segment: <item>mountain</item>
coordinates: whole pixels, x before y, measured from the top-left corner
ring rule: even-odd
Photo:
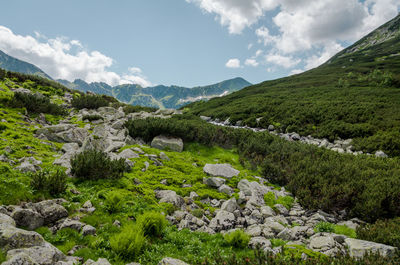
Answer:
[[[392,155],[400,155],[400,14],[393,19],[334,56],[321,66],[303,73],[257,84],[223,97],[212,99],[207,102],[200,102],[189,104],[186,108],[190,109],[190,114],[209,116],[223,120],[229,117],[231,122],[235,123],[240,120],[244,124],[254,127],[268,128],[271,124],[283,132],[297,132],[304,136],[311,135],[315,137],[333,140],[340,138],[345,139],[353,138],[353,145],[361,150],[371,151],[381,149]]]
[[[133,84],[128,84],[112,87],[104,83],[87,83],[82,80],[76,80],[73,82],[69,82],[65,80],[57,80],[62,84],[72,89],[76,89],[85,92],[89,91],[98,94],[103,94],[113,96],[123,102],[133,105],[138,105],[162,108],[179,108],[189,103],[201,100],[208,100],[215,97],[219,97],[239,90],[252,84],[240,77],[207,86],[200,86],[191,88],[176,86],[168,86],[160,85],[152,87],[143,87]]]
[[[18,59],[8,55],[0,50],[0,68],[2,68],[6,70],[17,72],[28,74],[37,75],[45,78],[52,79],[52,78],[39,68],[34,65]]]

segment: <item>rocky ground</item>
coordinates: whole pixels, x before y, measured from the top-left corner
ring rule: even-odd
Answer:
[[[268,185],[267,180],[256,176],[257,181],[241,180],[234,186],[227,184],[229,180],[239,175],[240,171],[227,164],[210,163],[204,166],[203,171],[208,177],[203,178],[203,183],[221,193],[228,195],[229,199],[221,200],[207,198],[200,201],[203,205],[211,205],[214,211],[208,210],[196,216],[193,215],[194,210],[201,208],[194,202],[200,198],[194,190],[188,197],[182,197],[172,190],[155,190],[156,197],[159,201],[172,204],[179,209],[167,217],[168,221],[179,228],[209,233],[228,233],[236,229],[242,229],[251,236],[250,248],[262,247],[263,251],[277,253],[281,251],[282,247],[273,247],[272,241],[278,239],[284,241],[287,245],[300,246],[331,256],[348,251],[352,257],[360,257],[369,251],[378,252],[384,256],[391,256],[396,249],[390,246],[364,241],[333,233],[317,232],[315,226],[323,221],[344,226],[354,229],[363,222],[356,219],[346,220],[344,214],[331,215],[321,211],[309,211],[303,208],[290,193],[283,188],[279,189]],[[168,118],[178,112],[169,110],[152,113],[145,112],[125,114],[121,108],[103,107],[96,110],[88,110],[72,111],[68,118],[55,125],[50,125],[42,115],[35,121],[38,125],[35,136],[40,139],[63,144],[60,154],[53,163],[70,169],[70,158],[82,151],[92,149],[102,150],[115,159],[124,158],[128,167],[133,167],[135,163],[134,159],[142,155],[147,156],[150,162],[162,167],[165,160],[169,160],[168,156],[162,152],[158,155],[147,154],[140,148],[129,148],[119,152],[125,145],[144,144],[140,139],[132,139],[123,125],[129,119],[140,119],[150,117]],[[82,260],[73,256],[74,250],[66,255],[49,243],[39,234],[32,230],[46,225],[54,233],[63,228],[70,228],[84,235],[96,235],[96,228],[80,221],[79,217],[70,217],[63,204],[67,202],[63,198],[19,205],[0,206],[0,247],[7,252],[7,260],[3,265],[13,265],[22,264],[27,265],[42,264],[71,265]],[[166,149],[180,152],[184,149],[182,139],[159,136],[153,138],[151,146],[160,149]],[[26,157],[18,161],[6,160],[10,165],[23,172],[33,172],[40,170],[42,162],[32,157]],[[265,199],[266,194],[272,195],[274,200],[285,197],[292,198],[293,203],[288,205],[279,204],[267,205]],[[97,210],[88,200],[78,211],[89,215]],[[187,264],[181,261],[166,257],[158,264]],[[103,265],[110,264],[105,258],[95,262],[91,260],[85,261],[85,265]],[[103,117],[90,123],[84,119],[89,116]],[[65,94],[65,101],[69,102],[71,95]],[[146,171],[149,166],[148,162],[141,170]],[[80,121],[84,126],[77,126]],[[8,157],[2,157],[4,162]]]

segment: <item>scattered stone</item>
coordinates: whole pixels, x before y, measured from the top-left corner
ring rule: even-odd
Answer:
[[[7,257],[10,257],[11,259],[15,256],[21,256],[21,254],[24,256],[28,256],[33,261],[37,264],[44,265],[53,265],[57,262],[61,260],[65,259],[65,255],[62,252],[52,245],[46,242],[43,246],[35,246],[28,248],[17,249],[11,250],[7,252]]]
[[[159,156],[161,160],[171,161],[170,160],[170,159],[164,152],[160,152]]]
[[[203,183],[211,187],[218,188],[222,186],[226,181],[226,180],[221,178],[215,177],[211,177],[209,178],[205,178],[203,179]]]
[[[95,235],[96,233],[96,228],[92,227],[94,226],[89,225],[85,225],[82,229],[82,235],[86,236],[87,235]]]
[[[218,188],[218,190],[219,192],[227,194],[229,196],[231,196],[234,192],[234,190],[230,187],[224,184]]]
[[[249,243],[249,247],[254,249],[259,248],[264,249],[266,247],[270,248],[272,246],[270,240],[267,239],[263,237],[252,237]]]
[[[185,204],[185,202],[183,198],[181,196],[177,195],[175,191],[169,190],[162,190],[160,191],[156,191],[156,198],[160,199],[159,203],[170,203],[174,205],[179,208]]]
[[[27,248],[35,246],[42,246],[46,243],[41,235],[33,231],[29,231],[17,228],[10,225],[0,224],[0,248],[5,251],[13,249],[23,248]]]
[[[221,210],[222,210],[233,213],[233,212],[239,208],[239,205],[237,203],[235,198],[234,197],[224,202],[221,206]]]
[[[203,169],[203,170],[205,173],[214,177],[223,177],[229,179],[230,179],[235,176],[238,176],[240,172],[232,167],[230,164],[206,164]]]
[[[152,140],[151,145],[154,149],[155,148],[163,150],[169,150],[177,152],[182,152],[183,150],[183,142],[181,138],[168,137],[160,135],[161,136],[157,136]]]
[[[157,264],[160,265],[190,265],[180,260],[168,257],[164,258]]]
[[[383,256],[386,257],[391,257],[396,252],[397,248],[395,247],[390,246],[373,242],[372,242],[361,240],[350,238],[346,238],[345,243],[349,250],[350,254],[351,257],[355,257],[360,258],[362,257],[369,252],[378,253]]]
[[[380,150],[378,151],[376,151],[375,156],[378,157],[382,158],[386,158],[389,156],[387,155],[382,151]]]
[[[34,230],[44,225],[44,218],[37,212],[30,209],[17,208],[12,212],[11,216],[19,227],[23,227],[29,230]]]
[[[130,149],[127,149],[123,150],[120,154],[119,152],[118,157],[128,159],[135,158],[139,158],[139,155]]]

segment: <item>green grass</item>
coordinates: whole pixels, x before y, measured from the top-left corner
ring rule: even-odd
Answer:
[[[266,205],[269,206],[274,209],[276,204],[280,204],[282,205],[289,210],[293,207],[294,202],[294,198],[290,196],[280,196],[277,198],[275,198],[275,194],[273,192],[269,192],[264,195],[264,200]]]
[[[351,238],[356,238],[357,236],[356,232],[355,230],[350,228],[345,225],[338,225],[327,222],[320,222],[314,227],[314,231],[317,232],[324,232],[340,234],[344,235]]]

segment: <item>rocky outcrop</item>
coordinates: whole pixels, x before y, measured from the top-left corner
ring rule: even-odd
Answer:
[[[169,150],[177,152],[182,152],[183,150],[183,143],[182,139],[173,137],[169,137],[160,135],[161,136],[157,136],[152,140],[151,145],[154,149],[155,148],[163,150]]]
[[[232,177],[240,175],[238,174],[241,172],[235,169],[229,164],[206,164],[203,169],[204,172],[209,175],[215,177],[222,177],[227,179],[231,179]]]
[[[361,240],[350,238],[345,238],[345,243],[349,250],[350,256],[359,258],[370,252],[374,253],[378,253],[383,256],[386,257],[390,257],[394,255],[394,254],[397,250],[397,248],[390,246],[373,242],[372,242]]]

